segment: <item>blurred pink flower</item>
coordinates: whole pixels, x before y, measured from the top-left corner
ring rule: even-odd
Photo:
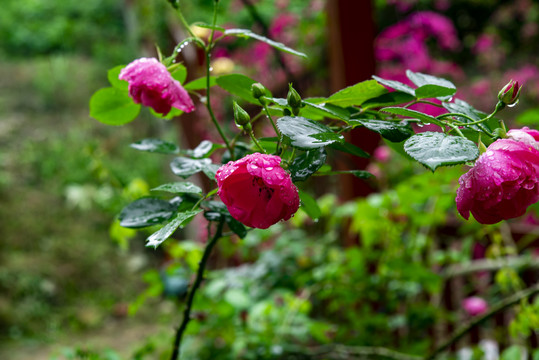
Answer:
[[[398,11],[402,12],[406,12],[413,8],[416,4],[418,0],[389,0],[387,1],[389,5],[394,5]]]
[[[486,52],[488,52],[492,50],[495,43],[495,40],[493,35],[489,34],[481,34],[477,39],[472,49],[472,52],[477,55]]]
[[[474,296],[466,298],[462,302],[462,306],[468,315],[472,316],[476,316],[482,314],[487,311],[488,307],[487,303],[483,298],[475,296]]]
[[[449,75],[456,79],[462,79],[466,77],[460,67],[454,63],[433,58],[427,46],[427,39],[435,38],[440,49],[454,51],[460,47],[460,42],[457,36],[457,32],[450,19],[440,14],[430,11],[424,11],[415,13],[403,20],[383,30],[375,40],[375,52],[376,60],[380,61],[378,75],[386,79],[395,80],[410,84],[408,80],[403,76],[406,69],[437,75]],[[401,79],[396,77],[400,74]],[[388,72],[393,74],[387,76]]]
[[[194,110],[194,105],[187,91],[181,85],[178,81],[173,79],[166,67],[154,58],[141,58],[132,62],[120,71],[119,79],[128,81],[129,85],[128,90],[135,103],[141,103],[146,106],[153,108],[157,113],[166,114],[174,107],[186,112],[190,112]]]
[[[457,35],[456,29],[450,19],[438,13],[430,11],[415,12],[408,20],[412,29],[418,32],[423,32],[423,37],[432,36],[438,40],[441,48],[448,50],[456,50],[460,45]]]
[[[227,207],[232,217],[250,227],[265,229],[281,220],[287,220],[298,210],[299,204],[298,190],[292,182],[289,174],[280,167],[281,158],[277,156],[256,153],[245,156],[241,159],[222,166],[217,172],[216,177],[218,188],[218,194],[223,202]]]
[[[473,168],[460,177],[456,200],[458,211],[465,219],[469,218],[470,211],[479,224],[492,224],[504,220],[521,216],[526,212],[526,208],[539,200],[539,142],[539,131],[526,128],[519,130],[512,130],[508,132],[508,138],[497,140],[488,147],[487,151],[478,158]]]
[[[390,160],[391,154],[389,147],[385,146],[380,146],[375,149],[375,150],[373,154],[374,159],[380,162],[384,163]]]
[[[270,26],[269,30],[269,34],[271,38],[279,38],[283,33],[286,27],[289,27],[297,24],[298,20],[295,15],[288,13],[289,14],[281,14],[274,18],[274,19]]]

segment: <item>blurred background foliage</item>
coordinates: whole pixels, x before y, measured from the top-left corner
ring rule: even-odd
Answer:
[[[166,357],[171,337],[170,325],[178,322],[186,284],[198,261],[207,230],[201,218],[158,251],[144,249],[145,234],[122,228],[113,220],[124,206],[170,178],[167,158],[135,151],[127,145],[149,136],[182,143],[177,121],[155,121],[148,111],[128,127],[107,127],[88,117],[88,100],[93,92],[107,83],[106,70],[140,56],[155,56],[155,44],[167,54],[185,34],[166,0],[115,0],[69,1],[3,0],[0,15],[0,230],[0,357],[11,359],[117,359],[121,358],[153,359]],[[212,261],[213,272],[196,301],[196,320],[190,324],[185,350],[186,359],[247,359],[292,358],[301,353],[316,358],[331,344],[344,344],[340,352],[352,359],[353,345],[386,346],[420,356],[429,350],[442,322],[450,327],[468,318],[458,302],[445,303],[447,284],[454,281],[441,270],[486,257],[492,259],[513,254],[532,264],[536,241],[536,217],[488,227],[462,221],[456,214],[454,196],[461,168],[447,168],[430,175],[395,153],[383,157],[378,154],[368,167],[379,178],[372,184],[379,192],[343,205],[334,193],[319,198],[321,217],[315,223],[301,210],[289,223],[250,233],[245,239],[223,238]],[[376,0],[374,15],[379,34],[376,45],[379,75],[397,78],[407,68],[449,77],[459,85],[461,97],[483,110],[491,109],[498,89],[511,77],[525,82],[520,107],[503,114],[520,124],[538,126],[539,71],[536,54],[539,41],[539,3],[529,0],[508,1]],[[285,88],[290,75],[301,81],[304,95],[328,95],[325,1],[259,1],[254,4],[270,36],[310,55],[306,63],[284,55],[285,70],[266,47],[245,40],[225,41],[214,51],[214,71],[244,72],[273,89]],[[462,297],[479,294],[491,304],[537,280],[537,273],[523,268],[502,267],[480,276],[473,274],[452,285]],[[509,344],[525,344],[533,339],[539,303],[522,303],[518,314],[509,311],[511,342],[504,330],[488,322],[480,333],[506,347],[503,357],[517,360],[522,349]],[[265,31],[240,0],[223,1],[221,18],[224,25]],[[181,2],[189,21],[209,22],[213,0]],[[306,187],[312,195],[320,194],[320,184],[310,180]],[[398,24],[407,30],[388,35],[387,30]],[[385,48],[394,49],[399,57],[379,52]],[[428,12],[417,29],[417,14]],[[223,118],[230,110],[216,106]],[[481,350],[475,347],[473,358],[480,358]],[[400,45],[416,50],[404,53]]]

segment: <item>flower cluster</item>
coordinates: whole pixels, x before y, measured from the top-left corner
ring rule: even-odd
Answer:
[[[526,212],[526,208],[539,200],[539,131],[526,128],[508,131],[507,138],[497,140],[488,147],[487,151],[480,156],[473,167],[459,179],[460,186],[457,192],[456,202],[458,211],[464,218],[468,219],[470,212],[478,222],[485,224],[492,224],[504,220],[521,216]]]
[[[277,156],[255,153],[246,156],[239,160],[224,165],[217,171],[216,178],[219,190],[218,194],[223,202],[227,207],[232,217],[250,227],[265,229],[281,220],[288,220],[299,208],[299,197],[297,189],[293,184],[289,174],[280,166],[281,158]]]
[[[158,113],[165,115],[169,113],[172,107],[179,109],[185,112],[190,112],[194,110],[194,105],[188,93],[177,80],[173,79],[166,67],[154,58],[141,58],[134,61],[128,65],[120,72],[119,79],[128,81],[129,85],[129,93],[135,102],[152,108]]]

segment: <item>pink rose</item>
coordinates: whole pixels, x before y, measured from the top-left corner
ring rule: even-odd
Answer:
[[[146,106],[153,108],[156,112],[165,115],[174,107],[185,112],[190,112],[194,110],[194,105],[188,93],[177,80],[173,79],[166,67],[154,58],[141,58],[134,61],[128,65],[120,72],[119,79],[129,81],[129,94],[137,104],[141,103]]]
[[[298,190],[292,182],[288,173],[280,167],[281,158],[277,156],[254,153],[241,159],[222,166],[216,173],[217,184],[219,189],[218,194],[223,202],[227,207],[232,217],[250,227],[265,229],[281,220],[287,220],[298,210],[299,204]]]
[[[483,313],[488,310],[488,305],[486,301],[479,297],[473,296],[467,298],[463,300],[462,305],[463,309],[471,316],[475,316],[479,315]]]
[[[521,216],[526,212],[526,208],[539,200],[539,153],[538,149],[539,131],[529,129],[525,127],[520,130],[512,130],[508,132],[508,138],[498,140],[489,146],[486,152],[478,158],[473,168],[459,178],[460,187],[457,192],[456,202],[458,211],[464,218],[468,219],[470,211],[477,221],[483,224],[492,224],[504,220]]]

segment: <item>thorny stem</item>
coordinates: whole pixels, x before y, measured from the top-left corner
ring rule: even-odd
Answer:
[[[179,5],[175,6],[173,5],[176,9],[180,20],[192,38],[198,39],[196,35],[193,32],[191,28],[184,17],[180,7]]]
[[[214,2],[214,10],[212,24],[212,28],[208,43],[205,49],[206,61],[206,106],[210,115],[212,121],[214,125],[219,133],[225,144],[230,153],[231,159],[234,160],[234,153],[229,141],[218,122],[214,114],[211,106],[210,95],[210,56],[211,50],[213,46],[213,42],[215,30],[214,26],[215,26],[217,20],[217,16],[218,2]]]
[[[279,149],[281,142],[281,134],[276,125],[270,113],[266,103],[264,103],[263,106],[267,116],[269,119],[273,127],[275,132],[279,139],[277,143],[276,149],[276,153],[279,153]]]
[[[459,127],[451,123],[447,122],[445,124],[450,127],[457,132],[457,134],[461,137],[465,138],[465,137],[459,128]]]
[[[210,191],[204,196],[199,199],[193,206],[191,210],[192,211],[194,211],[199,206],[201,202],[216,194],[218,190],[216,187],[215,189],[214,189]]]
[[[204,273],[206,265],[212,250],[221,236],[222,236],[224,221],[222,218],[218,224],[216,231],[212,239],[207,244],[198,267],[196,278],[189,292],[185,308],[183,314],[182,322],[177,330],[173,345],[173,351],[170,360],[176,360],[179,358],[181,342],[184,333],[190,320],[190,316],[194,297],[198,289],[204,278]]]
[[[441,353],[446,350],[465,335],[473,328],[491,317],[501,311],[520,302],[520,301],[533,295],[539,293],[539,284],[534,285],[534,286],[518,292],[511,296],[497,303],[487,312],[483,315],[475,318],[467,324],[464,325],[455,331],[450,337],[450,338],[424,358],[424,360],[431,360],[436,358]]]
[[[262,153],[266,154],[266,152],[265,150],[260,144],[256,138],[252,129],[252,127],[249,131],[248,129],[248,133],[255,145],[259,148]]]

